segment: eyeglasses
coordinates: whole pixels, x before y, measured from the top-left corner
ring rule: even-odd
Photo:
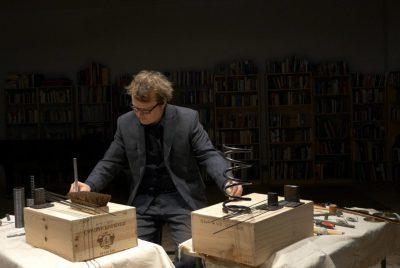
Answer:
[[[133,105],[131,106],[132,110],[136,113],[146,114],[146,115],[151,113],[155,108],[161,104],[162,103],[157,103],[157,104],[152,107],[153,108],[146,109],[138,108]]]

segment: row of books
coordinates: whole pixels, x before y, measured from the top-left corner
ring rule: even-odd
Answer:
[[[385,87],[386,83],[386,75],[384,74],[370,74],[356,73],[352,73],[351,76],[351,80],[352,88],[368,88],[372,89],[373,88],[381,88]]]
[[[268,89],[310,89],[311,87],[311,77],[308,75],[290,75],[278,76],[272,75],[274,76],[267,76]]]
[[[12,105],[15,104],[33,104],[37,103],[36,98],[36,92],[31,90],[28,91],[16,92],[14,92],[12,93],[8,91],[6,93],[7,102]]]
[[[385,149],[383,145],[379,143],[358,142],[355,145],[355,160],[358,161],[372,161],[377,162],[384,161],[385,157]]]
[[[298,129],[294,128],[295,129],[270,129],[269,134],[269,139],[271,143],[290,142],[310,142],[311,138],[311,129],[309,128],[302,128]]]
[[[44,89],[39,92],[39,99],[40,103],[45,104],[52,104],[67,103],[71,103],[71,88],[61,88],[57,90],[49,89]]]
[[[365,121],[370,121],[370,122],[374,121],[383,120],[384,118],[384,112],[383,107],[371,106],[367,106],[369,107],[365,107],[357,108],[360,110],[354,110],[353,113],[353,121],[363,123],[365,123]]]
[[[304,105],[311,104],[311,96],[310,92],[292,91],[287,91],[283,92],[269,92],[269,98],[268,96],[269,105],[277,106],[282,105]]]
[[[99,63],[92,62],[91,64],[82,70],[78,71],[77,76],[77,83],[80,85],[84,85],[89,87],[98,86],[96,85],[106,86],[110,84],[110,69],[103,65]]]
[[[110,102],[111,100],[111,88],[107,86],[95,86],[93,87],[80,87],[78,93],[79,103],[103,103]]]
[[[349,100],[347,99],[327,99],[323,98],[325,99],[319,99],[316,103],[315,105],[317,114],[338,113],[345,113],[349,111],[348,109],[349,105]]]
[[[318,118],[317,120],[316,135],[317,139],[321,139],[325,138],[334,139],[336,138],[341,139],[346,138],[348,137],[349,125],[348,121],[339,119],[322,119]]]
[[[211,72],[204,70],[200,71],[178,71],[164,72],[164,73],[167,77],[174,85],[175,86],[180,86],[178,87],[185,86],[211,86],[213,82],[213,76]]]
[[[387,173],[386,169],[386,165],[383,163],[356,163],[355,168],[356,178],[354,178],[358,181],[363,182],[367,181],[368,182],[386,181],[390,180],[390,178]]]
[[[385,97],[383,89],[375,88],[371,88],[373,89],[362,89],[354,90],[353,93],[353,103],[358,104],[372,104],[374,103],[383,104],[385,100]]]
[[[270,112],[268,119],[269,119],[269,123],[268,126],[271,127],[311,127],[311,116],[308,114],[300,112],[296,113],[280,113]]]
[[[42,82],[44,79],[43,75],[35,73],[8,73],[6,76],[5,83],[5,87],[8,89],[32,88],[34,87],[41,86]]]
[[[348,143],[344,141],[335,141],[332,140],[328,141],[319,141],[317,144],[317,154],[320,155],[339,155],[348,154],[350,150],[350,147]]]
[[[248,144],[252,144],[259,143],[260,140],[258,130],[242,130],[238,131],[236,130],[233,130],[229,131],[216,131],[216,140],[215,140],[218,145],[225,144],[244,144],[242,145]]]
[[[219,128],[254,128],[258,127],[258,116],[259,116],[257,112],[240,112],[238,113],[221,113],[217,115],[216,120],[216,127]]]
[[[353,128],[354,136],[355,139],[366,139],[379,140],[383,140],[386,136],[385,126],[370,124],[368,125],[364,125]]]
[[[311,160],[312,154],[312,149],[310,145],[291,145],[277,146],[275,145],[270,148],[269,155],[269,159],[273,161],[276,160],[285,160],[292,161],[301,160],[299,161],[306,160]]]
[[[315,71],[317,75],[324,76],[333,76],[348,75],[349,73],[349,68],[347,62],[343,61],[339,61],[335,62],[327,62],[318,64]]]
[[[111,111],[109,106],[99,105],[100,106],[93,105],[95,106],[84,106],[80,107],[81,111],[79,118],[80,122],[96,122],[109,121],[111,116],[111,114],[110,116]]]
[[[215,96],[216,106],[219,107],[234,107],[253,106],[257,106],[259,98],[258,95],[222,95],[218,94]]]
[[[272,180],[305,180],[313,178],[312,164],[308,162],[272,162],[269,168],[269,175]]]
[[[40,136],[44,139],[66,140],[71,140],[73,137],[73,133],[72,128],[64,128],[66,127],[60,128],[52,128],[46,127],[43,131],[42,129]]]
[[[209,104],[214,102],[214,97],[211,91],[212,90],[186,90],[180,92],[180,101],[179,103],[183,105],[200,105]]]
[[[220,77],[217,79],[215,79],[214,84],[214,88],[216,92],[238,92],[253,91],[257,91],[257,81],[256,77],[251,78],[241,77],[228,77],[228,79],[225,79],[225,77]]]
[[[327,161],[325,162],[319,162],[315,163],[315,179],[317,180],[338,179],[347,179],[351,177],[350,170],[350,162],[348,161]]]
[[[300,72],[300,73],[312,71],[312,67],[308,60],[302,59],[300,59],[295,56],[293,57],[287,58],[286,60],[282,61],[271,61],[267,60],[265,66],[266,64],[266,72],[269,73],[293,73]]]
[[[349,93],[349,83],[347,79],[346,79],[332,78],[334,79],[326,80],[319,80],[315,81],[314,91],[316,96],[323,95],[321,96],[332,95],[345,95]]]
[[[217,74],[236,75],[241,75],[256,74],[258,71],[257,67],[253,61],[251,60],[237,60],[232,62],[220,64],[216,66],[216,72]]]
[[[72,123],[73,119],[72,109],[46,109],[48,110],[41,111],[40,116],[41,122],[46,123]]]
[[[35,124],[39,122],[39,117],[38,110],[34,109],[26,108],[28,109],[23,109],[11,110],[7,111],[7,124]]]

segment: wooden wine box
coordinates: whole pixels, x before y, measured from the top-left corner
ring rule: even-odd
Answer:
[[[42,209],[24,208],[24,218],[25,224],[26,242],[33,246],[47,250],[67,259],[74,262],[88,260],[130,248],[136,247],[138,243],[137,238],[136,211],[134,207],[127,206],[109,202],[107,207],[109,213],[103,213],[94,215],[74,209],[69,206],[54,202],[54,206]]]
[[[265,262],[269,257],[279,250],[302,239],[313,236],[313,201],[300,200],[303,204],[293,208],[284,206],[272,211],[257,208],[257,206],[262,205],[267,203],[267,195],[263,194],[253,193],[245,196],[251,198],[251,201],[242,201],[231,203],[230,204],[250,206],[252,212],[232,217],[232,213],[223,213],[221,203],[191,212],[192,221],[192,236],[193,248],[196,253],[213,256],[222,259],[251,266],[258,266]],[[279,197],[280,203],[283,198]]]

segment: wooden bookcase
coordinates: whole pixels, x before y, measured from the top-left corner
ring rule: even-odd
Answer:
[[[350,78],[346,62],[334,62],[332,63],[322,63],[317,66],[314,77],[314,91],[315,137],[315,178],[316,182],[339,183],[352,181],[352,153],[351,140],[352,136],[351,127],[351,110],[352,106],[351,95]]]
[[[309,69],[309,65],[307,61],[295,58],[291,58],[281,62],[267,62],[265,79],[267,111],[266,122],[266,138],[262,140],[267,141],[266,148],[268,182],[270,185],[294,183],[295,184],[306,184],[314,182],[314,145],[313,141],[314,129],[314,124],[312,96],[312,74]]]
[[[239,154],[234,156],[234,158],[253,164],[251,168],[240,171],[235,175],[239,178],[261,183],[260,153],[261,149],[260,142],[260,108],[259,104],[260,98],[260,86],[258,74],[232,74],[228,75],[214,75],[215,133],[215,144],[217,148],[221,148],[222,144],[244,148],[252,148],[253,154]]]
[[[213,77],[209,71],[203,70],[197,71],[180,71],[166,72],[166,75],[173,84],[174,92],[172,103],[181,106],[190,108],[199,111],[199,119],[204,128],[207,132],[211,140],[214,141],[215,134],[214,133],[214,106]]]
[[[351,76],[352,100],[353,109],[352,110],[353,143],[352,147],[353,151],[354,174],[353,176],[355,181],[364,182],[387,181],[392,177],[388,174],[386,141],[387,137],[387,128],[386,97],[386,76],[383,74],[369,74],[353,73]]]
[[[77,137],[79,139],[90,139],[111,140],[113,136],[112,109],[112,87],[107,85],[99,85],[95,86],[78,86],[77,89],[76,111]]]
[[[113,104],[112,100],[113,94],[113,88],[110,84],[110,70],[102,64],[96,63],[93,62],[84,69],[79,71],[77,76],[78,86],[76,88],[76,97],[75,101],[76,105],[76,118],[75,118],[77,133],[76,132],[77,139],[94,139],[107,141],[112,139],[113,135],[113,111],[112,113]]]
[[[389,172],[394,182],[397,183],[399,182],[400,174],[400,72],[392,72],[388,74],[387,90],[388,88],[387,108],[388,118],[389,116],[388,125],[388,134],[387,143],[389,167]]]
[[[71,86],[52,86],[46,87],[42,86],[40,87],[9,89],[5,89],[6,97],[6,135],[8,140],[29,140],[46,139],[69,140],[74,138],[74,124],[73,118],[74,114],[73,103],[73,94],[74,88]]]

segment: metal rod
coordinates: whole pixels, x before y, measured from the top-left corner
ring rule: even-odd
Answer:
[[[78,177],[77,161],[77,158],[73,158],[73,162],[74,176],[74,183],[75,189],[78,193],[79,192]]]

